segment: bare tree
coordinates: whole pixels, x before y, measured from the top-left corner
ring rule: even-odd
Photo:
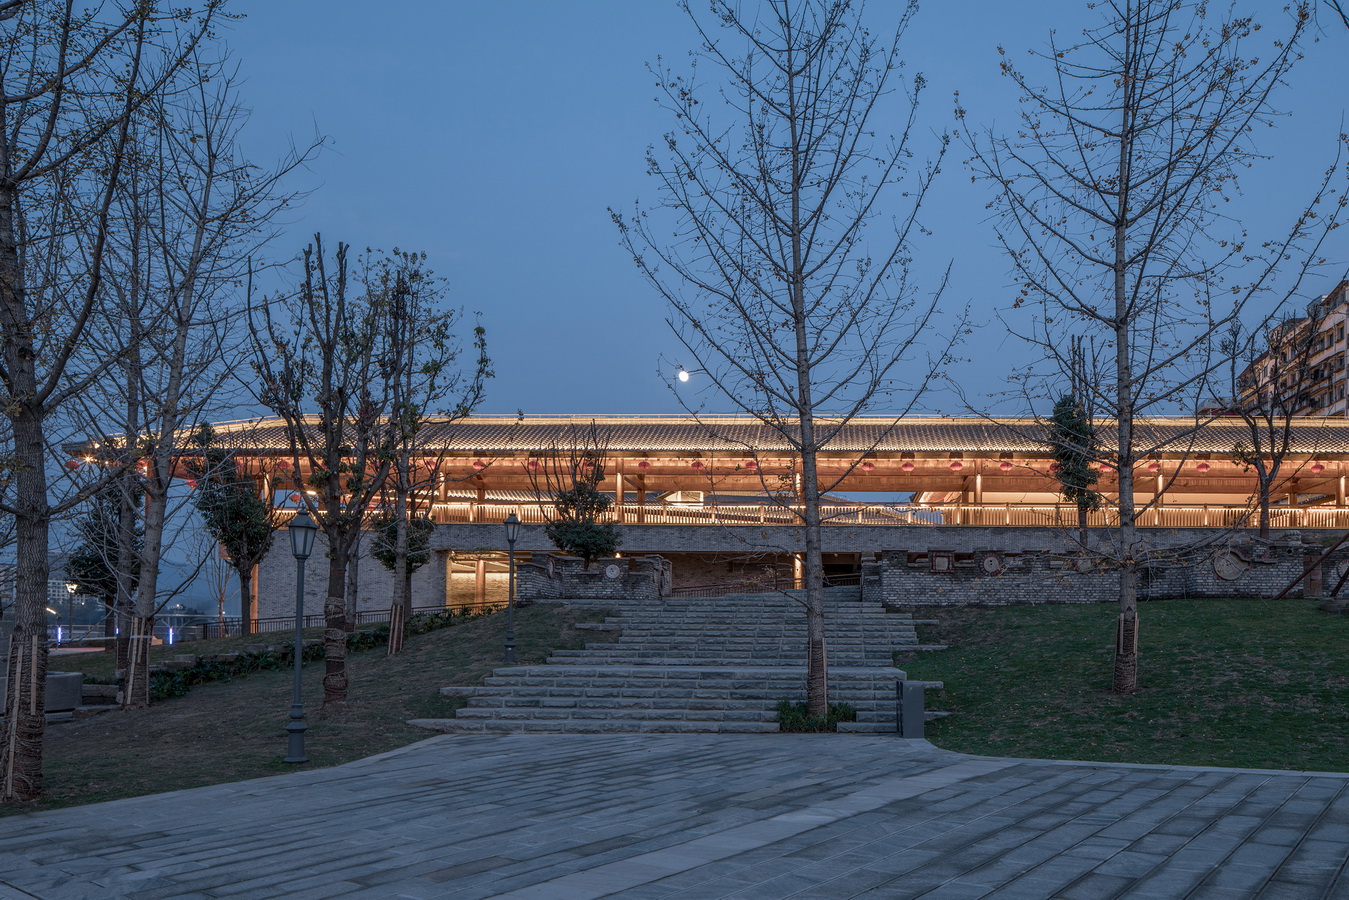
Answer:
[[[1326,321],[1336,305],[1336,294],[1342,294],[1340,304],[1349,299],[1348,282],[1334,293],[1309,305],[1304,316],[1291,316],[1264,330],[1245,331],[1239,323],[1232,323],[1227,340],[1231,361],[1229,385],[1233,394],[1227,408],[1245,422],[1248,438],[1233,448],[1233,459],[1255,474],[1258,535],[1263,541],[1269,539],[1271,502],[1277,489],[1288,486],[1301,473],[1302,465],[1289,466],[1297,418],[1331,402],[1335,398],[1318,396],[1322,387],[1329,391],[1334,381],[1329,370],[1337,356],[1327,358]]]
[[[175,592],[160,590],[159,565],[173,536],[187,519],[173,514],[191,501],[170,491],[183,457],[200,452],[190,437],[227,402],[222,391],[241,363],[239,342],[231,327],[234,299],[252,260],[272,234],[271,220],[296,198],[280,189],[281,179],[315,152],[318,143],[290,154],[271,170],[260,169],[242,156],[237,140],[246,117],[239,104],[237,71],[223,58],[208,57],[198,48],[159,93],[133,115],[125,177],[112,207],[117,228],[110,241],[99,334],[108,335],[103,352],[121,361],[110,398],[91,391],[89,420],[104,427],[114,426],[123,436],[101,435],[102,443],[119,448],[122,465],[140,470],[144,540],[136,564],[141,576],[129,614],[130,652],[124,668],[123,705],[134,709],[149,705],[149,646],[156,615]]]
[[[396,250],[371,271],[366,293],[382,295],[387,306],[388,344],[393,351],[394,371],[391,381],[394,424],[394,453],[388,487],[393,501],[391,554],[375,552],[382,561],[391,557],[404,629],[412,608],[409,523],[420,518],[419,533],[425,534],[426,519],[418,497],[438,483],[437,465],[417,466],[431,434],[430,421],[438,413],[435,431],[443,438],[445,430],[474,411],[484,398],[487,379],[493,374],[486,348],[486,331],[478,324],[472,330],[473,363],[467,363],[458,333],[464,312],[443,306],[444,282],[426,267],[426,255]],[[402,633],[389,643],[392,649],[402,649]]]
[[[0,742],[0,800],[24,800],[36,797],[42,788],[43,692],[47,662],[45,597],[48,572],[48,526],[52,518],[98,488],[92,484],[65,498],[52,498],[48,473],[49,427],[58,410],[104,372],[112,360],[91,360],[79,354],[100,298],[115,198],[122,182],[133,115],[160,93],[213,23],[219,2],[208,0],[204,6],[166,9],[154,2],[113,2],[95,5],[11,0],[0,5],[0,308],[0,403],[12,426],[13,491],[3,511],[15,518],[18,615],[10,649],[6,699],[7,724]]]
[[[900,39],[917,8],[907,3],[888,39],[876,39],[862,22],[862,4],[841,0],[773,0],[759,4],[713,0],[711,27],[688,11],[703,41],[689,75],[679,75],[661,63],[652,68],[661,102],[676,122],[659,147],[648,151],[648,170],[660,186],[661,206],[614,219],[639,268],[672,308],[670,324],[694,364],[730,405],[760,420],[799,462],[799,476],[785,505],[803,526],[808,657],[807,702],[811,714],[826,713],[828,690],[825,642],[820,497],[838,483],[821,479],[818,458],[849,420],[868,409],[884,408],[898,422],[941,366],[961,328],[936,328],[935,308],[946,278],[922,302],[908,274],[913,239],[922,230],[917,215],[948,144],[944,134],[932,144],[932,160],[915,166],[913,133],[922,78],[899,84]],[[696,66],[707,61],[726,78],[723,85],[703,84]],[[877,134],[878,120],[898,123],[898,134]],[[925,341],[930,358],[913,365]],[[724,111],[737,121],[731,126],[717,116]]]
[[[347,699],[345,582],[349,562],[371,506],[385,486],[391,470],[398,437],[395,412],[395,385],[401,372],[399,350],[391,341],[388,295],[376,286],[385,262],[368,252],[356,274],[348,269],[348,247],[340,243],[330,263],[318,235],[302,256],[303,272],[300,288],[292,295],[255,307],[252,312],[253,365],[260,379],[259,400],[283,419],[290,444],[291,470],[299,499],[326,537],[329,568],[324,613],[324,706],[340,704]]]
[[[1306,6],[1296,6],[1282,35],[1268,40],[1252,18],[1223,19],[1204,4],[1185,0],[1117,0],[1103,6],[1105,22],[1065,46],[1052,37],[1048,51],[1031,55],[1045,65],[1048,87],[1040,87],[1003,56],[1002,69],[1018,86],[1023,101],[1019,129],[1012,138],[968,131],[975,167],[996,189],[1001,237],[1022,289],[1016,305],[1033,307],[1039,315],[1023,336],[1046,355],[1051,380],[1071,373],[1069,335],[1094,335],[1105,352],[1088,360],[1089,405],[1113,424],[1115,446],[1099,460],[1118,471],[1118,530],[1113,547],[1101,548],[1121,573],[1113,685],[1117,692],[1132,693],[1138,685],[1138,569],[1147,552],[1137,528],[1134,468],[1156,449],[1136,427],[1136,418],[1165,411],[1197,412],[1207,381],[1222,367],[1221,337],[1251,300],[1271,293],[1278,271],[1295,283],[1315,261],[1319,246],[1340,211],[1324,215],[1318,208],[1329,195],[1330,172],[1287,234],[1259,244],[1223,212],[1238,187],[1238,173],[1255,159],[1251,132],[1272,118],[1270,98],[1296,60],[1309,18]]]

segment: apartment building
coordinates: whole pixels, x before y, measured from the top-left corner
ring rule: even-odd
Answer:
[[[1309,304],[1305,315],[1290,319],[1269,330],[1266,349],[1244,369],[1237,381],[1242,403],[1246,408],[1256,407],[1299,416],[1349,417],[1349,348],[1346,344],[1346,331],[1349,326],[1349,280],[1345,280],[1329,293]]]

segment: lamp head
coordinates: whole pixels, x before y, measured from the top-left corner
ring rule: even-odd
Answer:
[[[318,526],[314,522],[306,510],[301,510],[291,521],[288,527],[292,543],[292,552],[296,559],[301,560],[307,559],[311,555]]]
[[[503,523],[506,531],[506,539],[509,545],[513,546],[518,538],[519,531],[521,523],[513,510]]]

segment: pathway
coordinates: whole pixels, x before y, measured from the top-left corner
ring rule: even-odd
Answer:
[[[629,898],[1043,898],[1349,898],[1349,776],[977,758],[941,751],[924,742],[865,735],[506,734],[442,736],[345,766],[0,820],[0,897],[50,900],[208,898],[530,898],[564,900],[611,896]]]

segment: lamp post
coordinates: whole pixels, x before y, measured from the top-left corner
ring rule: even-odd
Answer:
[[[509,561],[508,590],[508,614],[504,656],[504,663],[509,664],[515,664],[515,637],[513,621],[513,616],[515,601],[515,592],[514,549],[521,523],[516,514],[512,511],[504,522],[506,537],[509,549],[508,553]]]
[[[288,738],[287,755],[283,761],[287,763],[303,763],[309,761],[306,754],[304,736],[307,729],[303,708],[301,671],[303,647],[304,593],[305,562],[312,552],[317,526],[305,510],[300,510],[289,525],[293,554],[297,562],[297,577],[295,627],[293,654],[293,698],[290,715],[290,721],[287,726]]]

